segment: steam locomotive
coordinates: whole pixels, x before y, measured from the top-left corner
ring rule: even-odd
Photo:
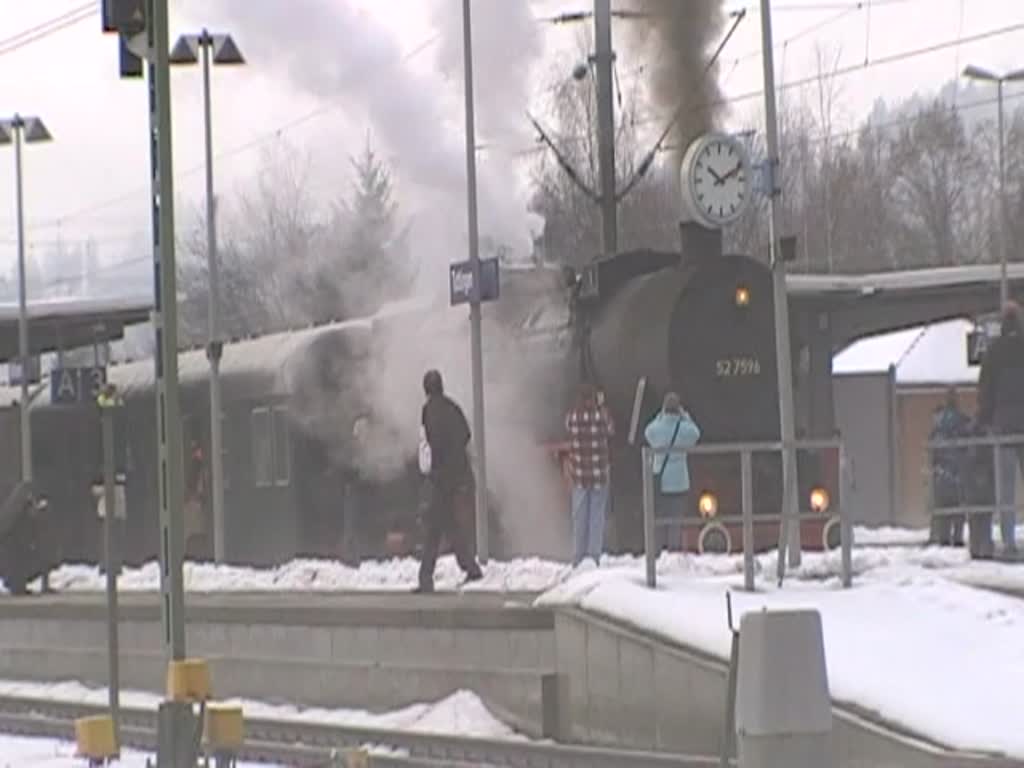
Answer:
[[[778,399],[770,270],[753,258],[696,246],[680,252],[631,251],[597,262],[583,273],[544,267],[503,269],[501,299],[484,306],[490,467],[497,462],[506,471],[489,474],[491,551],[498,556],[538,552],[538,540],[510,533],[518,519],[568,532],[568,496],[562,473],[564,414],[584,376],[597,383],[620,429],[613,447],[612,549],[636,552],[642,544],[640,447],[643,428],[670,389],[678,392],[702,430],[702,444],[779,439]],[[463,311],[409,304],[393,306],[375,316],[224,344],[221,366],[226,555],[231,562],[274,564],[299,556],[367,558],[410,552],[416,547],[419,480],[415,460],[421,373],[430,366],[442,369],[455,396],[468,406],[468,323]],[[50,404],[44,391],[32,406],[36,487],[60,525],[47,525],[51,559],[96,562],[102,549],[93,487],[100,476],[100,423],[96,407]],[[137,563],[156,557],[158,537],[154,365],[145,360],[112,366],[107,373],[126,401],[115,417],[115,460],[126,481],[125,560]],[[185,524],[189,557],[212,557],[209,475],[208,361],[202,349],[183,352],[179,358],[186,497],[200,500],[200,517]],[[738,455],[693,456],[690,461],[695,513],[681,544],[690,551],[734,551],[739,545],[739,526],[717,521],[740,510]],[[836,489],[839,457],[828,451],[799,457],[800,498],[821,515],[800,527],[805,547],[837,546]],[[757,454],[753,461],[754,514],[778,514],[781,496],[781,461],[777,455]],[[754,542],[760,550],[777,543],[777,523],[757,523]],[[11,419],[2,437],[16,454],[17,431]],[[13,393],[0,393],[0,403],[13,401]]]

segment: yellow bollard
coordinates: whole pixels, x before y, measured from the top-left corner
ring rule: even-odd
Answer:
[[[75,731],[78,754],[92,762],[109,760],[118,756],[119,750],[115,736],[114,722],[112,717],[108,715],[81,718],[75,721]]]
[[[209,668],[205,659],[186,659],[169,663],[167,674],[167,697],[174,702],[205,701],[209,699],[211,688]]]
[[[244,718],[241,706],[218,703],[207,704],[204,729],[204,739],[207,746],[216,754],[233,753],[240,749],[244,740]]]

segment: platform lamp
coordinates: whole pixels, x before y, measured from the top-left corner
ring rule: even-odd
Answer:
[[[962,75],[968,79],[994,83],[997,85],[998,103],[998,147],[999,181],[1000,263],[1000,304],[1005,305],[1009,298],[1007,266],[1007,240],[1008,234],[1005,189],[1004,132],[1003,88],[1004,82],[1012,82],[1024,80],[1024,69],[1017,69],[1003,75],[999,75],[993,72],[974,65],[968,65]]]
[[[20,402],[21,472],[23,483],[30,484],[33,480],[31,431],[30,427],[28,386],[29,370],[28,320],[27,313],[24,222],[23,211],[22,145],[49,141],[53,138],[39,117],[25,117],[15,113],[11,118],[0,118],[0,144],[15,144],[17,242],[19,311],[19,334],[20,384],[21,389]]]
[[[210,34],[205,28],[198,34],[188,34],[180,36],[170,54],[169,60],[172,65],[193,65],[202,57],[205,141],[207,250],[208,270],[208,316],[209,332],[207,355],[210,365],[210,425],[211,482],[214,530],[214,553],[216,563],[225,561],[225,534],[221,415],[221,390],[219,373],[222,344],[219,317],[219,277],[215,220],[215,201],[213,181],[212,128],[210,74],[211,62],[216,65],[241,65],[246,62],[230,34]]]

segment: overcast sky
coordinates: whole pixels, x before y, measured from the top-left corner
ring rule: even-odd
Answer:
[[[438,187],[463,181],[457,155],[463,139],[459,73],[448,71],[460,52],[451,46],[461,7],[459,0],[171,0],[173,35],[202,28],[232,32],[248,61],[247,67],[213,73],[217,188],[227,193],[244,186],[258,167],[261,152],[282,136],[316,160],[309,182],[313,196],[325,200],[345,190],[348,153],[356,150],[368,130],[393,164],[403,199],[414,207],[437,177]],[[89,5],[82,0],[0,0],[0,114],[42,115],[56,141],[27,148],[25,155],[25,201],[30,251],[43,251],[59,238],[71,243],[92,237],[107,265],[134,258],[143,271],[149,249],[147,120],[145,83],[117,79],[117,41],[101,33],[98,13],[31,41],[17,37],[24,31]],[[775,0],[776,71],[779,82],[789,82],[814,74],[816,45],[838,56],[840,68],[849,67],[1005,27],[1024,25],[1022,0]],[[521,152],[533,143],[522,113],[536,104],[558,62],[570,70],[577,29],[545,23],[542,18],[564,10],[587,10],[590,0],[474,0],[479,25],[477,88],[481,103],[482,173],[500,179],[522,165]],[[939,89],[969,62],[1000,69],[1024,66],[1024,29],[857,71],[839,79],[843,123],[850,125],[864,117],[878,97],[891,101]],[[202,101],[198,67],[175,72],[173,80],[174,156],[180,226],[191,220],[190,207],[202,201]],[[751,9],[722,56],[721,85],[729,98],[756,92],[761,88],[760,21],[754,0],[722,0],[726,10]],[[0,147],[0,274],[10,271],[15,254],[13,151]],[[481,214],[518,228],[523,195],[506,195],[497,181],[483,193]],[[619,74],[624,85],[638,77],[644,60],[624,43],[627,20],[617,20],[615,29]],[[762,102],[755,98],[735,102],[727,122],[730,129],[758,125]],[[319,8],[334,1],[338,24]],[[522,6],[535,17],[522,27]],[[792,89],[783,98],[804,98]]]

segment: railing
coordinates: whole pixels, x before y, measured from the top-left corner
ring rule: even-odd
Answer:
[[[657,520],[654,513],[654,458],[670,454],[682,454],[689,457],[701,455],[740,455],[741,515],[715,515],[715,522],[741,524],[744,562],[744,589],[754,591],[754,529],[752,456],[756,454],[773,453],[782,454],[787,447],[795,452],[832,449],[838,451],[839,467],[836,499],[839,514],[842,582],[844,588],[850,587],[852,582],[852,531],[851,514],[843,502],[844,488],[848,483],[845,455],[842,441],[837,439],[798,439],[792,443],[774,442],[757,442],[698,445],[686,448],[676,447],[669,449],[643,446],[642,453],[644,545],[647,585],[653,589],[656,585],[656,526],[685,526],[704,525],[704,520],[669,519]],[[786,524],[790,521],[798,527],[804,520],[821,520],[826,513],[822,511],[804,511],[801,507],[795,519],[781,513],[757,515],[757,522],[780,522],[780,530],[788,533]],[[780,570],[783,560],[780,546]],[[792,479],[798,487],[797,477]]]
[[[1024,503],[1017,502],[1009,503],[1003,497],[1002,489],[1004,469],[1002,455],[1008,451],[1013,460],[1011,470],[1015,475],[1019,461],[1015,452],[1024,450],[1024,434],[1010,434],[1008,435],[991,435],[949,439],[931,440],[926,444],[928,458],[926,472],[928,479],[927,487],[928,495],[928,509],[930,517],[998,515],[1005,511],[1017,512],[1024,508]],[[980,447],[993,449],[991,453],[992,473],[992,497],[995,503],[964,503],[964,491],[960,490],[960,503],[955,506],[936,507],[934,479],[934,462],[933,451],[940,449],[958,449],[967,450]],[[976,469],[976,465],[969,468]]]

